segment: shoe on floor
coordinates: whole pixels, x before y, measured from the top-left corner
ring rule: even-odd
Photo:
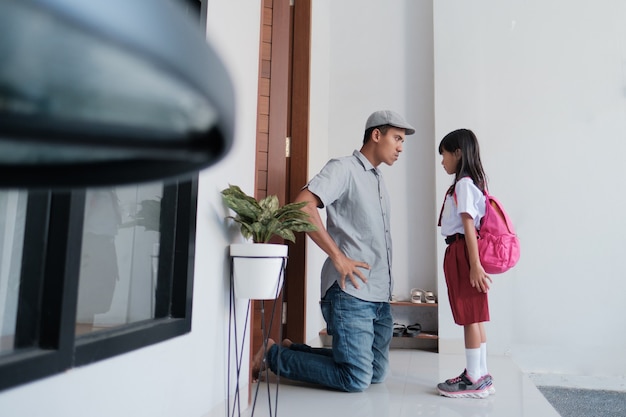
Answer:
[[[469,377],[465,369],[462,374],[457,377],[445,381],[437,386],[440,395],[452,398],[485,398],[489,396],[488,387],[488,383],[491,379],[486,376],[482,377],[474,382]]]
[[[494,395],[496,392],[495,385],[494,387],[493,380],[491,374],[486,374],[486,375],[482,377],[486,380],[487,384],[487,390],[489,395]]]

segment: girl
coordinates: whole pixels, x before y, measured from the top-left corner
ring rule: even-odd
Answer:
[[[442,165],[447,173],[454,176],[454,182],[447,191],[440,217],[439,226],[447,244],[444,260],[444,271],[450,303],[455,323],[464,326],[464,335],[466,358],[466,368],[461,375],[438,384],[439,394],[448,397],[465,397],[484,398],[495,392],[491,376],[488,372],[486,361],[486,336],[483,323],[489,321],[488,292],[491,279],[485,272],[479,260],[476,231],[480,226],[480,221],[485,213],[485,197],[483,193],[486,188],[486,179],[481,162],[477,138],[471,130],[460,129],[450,133],[443,138],[439,146],[439,152],[442,157]]]

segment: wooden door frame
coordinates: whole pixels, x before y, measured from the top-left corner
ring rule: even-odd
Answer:
[[[287,196],[285,182],[287,175],[285,149],[285,139],[288,135],[289,114],[290,68],[290,58],[291,36],[289,0],[272,0],[272,23],[270,83],[270,100],[267,175],[267,195],[277,195],[280,203],[285,204]]]
[[[311,0],[296,0],[292,12],[293,30],[291,72],[292,81],[291,88],[291,112],[290,119],[291,151],[287,166],[288,175],[287,194],[288,201],[293,201],[308,180],[308,158],[310,95],[311,20]],[[297,237],[296,243],[289,245],[289,259],[286,278],[289,285],[286,286],[287,312],[287,318],[284,330],[284,335],[295,342],[306,343],[306,319],[307,297],[306,256],[306,236],[301,232]]]
[[[290,5],[290,0],[264,0],[262,6],[260,81],[269,74],[269,99],[259,97],[259,113],[257,145],[256,188],[256,198],[277,195],[281,204],[292,201],[307,181],[308,169],[308,150],[311,6],[311,0],[297,0]],[[306,236],[299,232],[295,244],[289,243],[289,259],[287,265],[284,298],[287,302],[286,322],[283,328],[283,336],[297,342],[306,342],[306,259],[305,254]],[[265,301],[266,322],[271,318],[271,310],[275,311],[274,322],[280,324],[273,327],[270,336],[275,339],[279,336],[281,318],[279,308],[273,309],[273,303]],[[260,332],[252,331],[250,357],[261,347]],[[251,322],[255,327],[260,320],[260,302],[253,301]],[[286,137],[290,137],[290,157],[286,156]],[[263,42],[266,38],[271,38],[270,42]]]

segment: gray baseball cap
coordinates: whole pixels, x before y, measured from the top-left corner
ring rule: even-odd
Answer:
[[[389,110],[380,110],[371,114],[366,121],[365,130],[369,129],[369,128],[387,125],[406,130],[406,135],[411,135],[415,133],[415,128],[408,123],[404,118],[397,113],[393,111]]]

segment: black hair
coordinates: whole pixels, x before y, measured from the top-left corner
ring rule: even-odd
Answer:
[[[369,140],[374,130],[377,129],[384,135],[386,134],[388,130],[393,126],[389,125],[379,125],[381,126],[376,126],[366,129],[365,134],[364,132],[363,144],[366,144]]]
[[[461,154],[461,158],[456,168],[454,182],[448,191],[448,194],[452,195],[457,181],[463,177],[469,176],[477,187],[484,192],[487,187],[487,181],[481,161],[478,141],[476,136],[470,129],[458,129],[447,134],[441,141],[439,145],[439,155],[443,154],[443,150],[453,153],[460,149]]]

